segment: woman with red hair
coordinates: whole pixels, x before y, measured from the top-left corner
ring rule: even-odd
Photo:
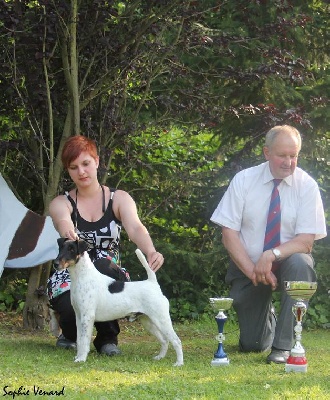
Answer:
[[[73,189],[63,195],[59,195],[50,203],[49,212],[55,226],[61,237],[74,240],[78,237],[87,241],[90,245],[89,254],[96,267],[103,273],[113,276],[110,268],[110,260],[120,266],[120,256],[119,247],[121,227],[125,229],[129,237],[146,256],[150,267],[156,272],[162,265],[165,259],[155,248],[147,230],[139,218],[135,202],[127,192],[110,188],[99,183],[97,173],[99,162],[99,158],[95,142],[85,136],[79,135],[69,138],[64,145],[62,152],[62,162],[75,185]],[[70,278],[68,270],[53,273],[49,280],[48,291],[51,306],[59,315],[59,322],[62,332],[57,341],[57,347],[68,348],[74,348],[77,334],[74,310],[70,301]],[[119,325],[117,321],[95,322],[97,333],[94,344],[99,353],[109,355],[119,354],[118,343]],[[119,279],[122,274],[122,270],[118,268],[117,273]],[[107,259],[109,266],[104,265]]]

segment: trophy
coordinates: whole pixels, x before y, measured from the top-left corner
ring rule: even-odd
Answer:
[[[291,349],[289,358],[287,360],[285,367],[285,372],[307,372],[307,360],[305,356],[305,351],[301,343],[302,331],[302,320],[307,310],[307,305],[304,303],[309,300],[315,292],[317,288],[317,282],[297,281],[285,281],[284,286],[287,293],[292,299],[296,300],[292,308],[292,311],[296,320],[296,324],[294,328],[295,336],[295,343],[293,348]]]
[[[223,341],[225,340],[225,336],[223,332],[224,325],[227,319],[227,317],[224,312],[229,309],[232,305],[233,299],[231,298],[210,298],[209,300],[211,305],[213,309],[217,314],[215,317],[218,327],[218,335],[215,337],[218,342],[218,348],[211,363],[211,366],[220,366],[229,364],[229,360],[226,353],[224,352],[223,345]]]

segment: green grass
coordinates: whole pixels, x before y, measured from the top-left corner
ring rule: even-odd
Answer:
[[[266,353],[247,354],[241,353],[237,349],[238,333],[237,327],[229,324],[225,328],[226,332],[225,349],[230,359],[230,366],[211,367],[210,362],[217,347],[216,336],[216,324],[214,320],[174,325],[182,341],[186,365],[182,367],[172,367],[176,357],[171,347],[165,360],[157,361],[152,360],[159,347],[155,339],[147,335],[138,323],[121,322],[120,347],[123,354],[116,357],[99,356],[92,346],[86,363],[73,363],[74,351],[54,348],[55,340],[48,332],[26,332],[21,327],[21,319],[14,315],[0,314],[0,396],[5,399],[54,398],[77,399],[144,399],[197,400],[212,399],[282,399],[330,399],[330,332],[325,330],[303,331],[303,342],[308,360],[308,373],[286,373],[283,365],[269,365],[265,363]],[[34,395],[34,387],[47,392],[64,390],[64,395]],[[21,395],[16,395],[10,391],[18,390],[22,386]]]

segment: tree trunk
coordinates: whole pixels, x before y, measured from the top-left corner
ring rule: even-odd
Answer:
[[[44,265],[40,265],[31,269],[28,285],[26,300],[23,311],[23,327],[26,329],[36,330],[39,329],[44,329],[46,324],[49,320],[48,298],[45,292],[45,286],[39,286],[40,278],[42,274],[43,268]]]
[[[51,156],[50,163],[51,167],[49,171],[48,184],[44,200],[45,212],[47,214],[50,201],[56,196],[62,170],[61,157],[62,148],[66,139],[72,134],[78,134],[80,130],[80,107],[79,94],[78,71],[78,63],[76,29],[78,6],[77,0],[71,0],[71,7],[72,15],[69,35],[63,35],[61,43],[62,51],[62,57],[68,90],[71,95],[71,102],[69,102],[61,140],[56,157],[51,150],[50,154]],[[51,262],[32,268],[29,279],[25,305],[23,311],[23,326],[27,329],[43,329],[49,321],[49,301],[45,289],[51,266]],[[48,106],[49,118],[52,122],[52,106],[47,67],[44,63],[44,72],[46,85],[48,89]],[[49,129],[50,143],[53,143],[53,125],[51,122]],[[69,55],[67,49],[71,49]]]

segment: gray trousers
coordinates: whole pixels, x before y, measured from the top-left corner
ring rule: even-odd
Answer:
[[[239,342],[241,350],[246,352],[255,351],[265,351],[273,347],[284,350],[291,350],[294,343],[294,327],[296,323],[292,311],[292,307],[295,301],[290,298],[286,293],[284,289],[284,281],[307,281],[311,282],[316,281],[316,275],[314,269],[314,260],[310,254],[297,253],[282,261],[275,274],[278,280],[278,289],[281,293],[281,307],[277,320],[275,316],[272,305],[272,291],[269,285],[259,284],[258,286],[254,286],[251,281],[239,269],[235,264],[231,262],[226,275],[226,282],[231,286],[230,297],[233,298],[233,306],[238,318],[240,333],[240,338]]]

